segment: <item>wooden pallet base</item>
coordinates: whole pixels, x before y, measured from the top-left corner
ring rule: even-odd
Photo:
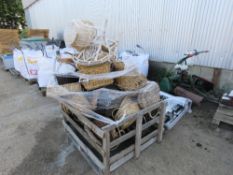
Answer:
[[[14,76],[20,76],[20,73],[16,70],[13,68],[6,70],[8,71]]]
[[[135,114],[130,115],[126,118],[118,123],[114,124],[100,125],[97,126],[93,119],[86,117],[86,113],[82,113],[73,107],[68,105],[62,104],[63,115],[64,119],[63,124],[69,138],[76,147],[82,154],[97,174],[102,174],[107,175],[109,174],[128,161],[133,158],[139,158],[141,152],[152,144],[157,141],[160,142],[162,139],[164,128],[164,117],[165,111],[164,104],[162,101],[146,108]],[[112,133],[118,128],[121,128],[124,124],[130,120],[135,122],[131,125],[131,129],[125,132],[117,137],[113,137]],[[95,113],[91,115],[97,115]]]
[[[221,106],[217,109],[217,110],[212,121],[213,124],[218,125],[221,123],[219,122],[223,122],[228,124],[233,125],[233,108],[229,108]]]
[[[32,85],[38,82],[37,81],[36,79],[27,80],[29,79],[22,78],[27,82],[28,82],[29,85]]]
[[[100,164],[98,165],[99,160],[94,156],[96,155],[91,154],[92,150],[89,149],[85,144],[75,133],[67,123],[63,121],[63,125],[67,133],[68,137],[68,142],[74,144],[75,148],[79,150],[82,155],[86,160],[95,172],[97,174],[104,174],[102,169],[104,169],[103,165]],[[134,145],[131,146],[121,152],[117,155],[113,157],[111,162],[116,161],[112,164],[111,165],[109,171],[112,172],[125,163],[131,159],[135,157],[136,159],[134,151],[135,147]],[[146,137],[142,139],[140,148],[140,152],[144,150],[157,141],[157,136],[156,138],[157,133],[156,132],[152,132],[151,134]],[[99,165],[102,167],[101,169],[99,166]]]
[[[47,89],[46,87],[39,87],[39,89],[41,92],[42,96],[44,96],[45,98]]]

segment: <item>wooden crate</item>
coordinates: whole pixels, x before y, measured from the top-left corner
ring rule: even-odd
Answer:
[[[35,36],[39,37],[40,35],[40,37],[49,38],[49,30],[47,29],[29,29],[28,33],[28,37],[35,37]]]
[[[0,29],[0,53],[10,52],[12,48],[19,45],[19,37],[18,30],[14,29]]]
[[[148,147],[153,143],[157,141],[160,142],[162,139],[164,128],[165,109],[163,100],[147,108],[140,111],[136,114],[130,115],[126,118],[118,123],[114,125],[106,125],[101,127],[94,123],[92,119],[86,117],[75,109],[73,107],[62,104],[64,120],[63,123],[64,127],[67,132],[69,140],[73,143],[86,159],[96,173],[105,175],[109,174],[122,165],[134,157],[137,158],[139,157],[141,152]],[[120,127],[128,121],[134,120],[133,129],[129,130],[121,136],[114,139],[111,136],[113,131]],[[147,120],[149,116],[150,120]],[[145,117],[147,119],[145,122]]]
[[[221,124],[219,123],[222,122],[233,125],[233,107],[230,107],[220,104],[213,118],[212,123],[217,125]]]

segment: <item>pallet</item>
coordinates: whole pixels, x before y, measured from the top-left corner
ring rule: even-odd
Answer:
[[[224,105],[220,105],[217,110],[213,118],[212,123],[218,126],[219,126],[220,122],[223,122],[228,124],[233,125],[233,109],[232,107],[228,107]]]
[[[164,103],[165,102],[161,101],[157,103],[132,115],[130,115],[126,118],[118,123],[105,125],[101,127],[92,121],[94,120],[87,117],[83,114],[77,110],[70,106],[62,104],[63,114],[64,117],[63,124],[66,131],[69,139],[76,147],[91,166],[97,174],[102,174],[107,175],[109,174],[128,161],[133,158],[139,158],[141,152],[147,148],[156,141],[161,143],[164,129],[165,107]],[[120,136],[116,138],[112,138],[112,132],[119,128],[123,125],[130,120],[134,121],[133,125],[133,129],[129,130]],[[146,120],[144,119],[149,116],[150,120]]]
[[[29,80],[23,77],[22,77],[29,85],[33,85],[33,84],[37,83],[37,79],[31,79]]]
[[[46,96],[46,94],[47,88],[41,88],[41,92],[44,97]]]
[[[39,87],[39,89],[41,92],[42,96],[46,97],[46,93],[47,89],[46,87]],[[39,85],[38,84],[38,86],[39,86]]]
[[[6,70],[8,71],[12,74],[10,75],[16,76],[20,76],[20,73],[16,70],[13,68]]]

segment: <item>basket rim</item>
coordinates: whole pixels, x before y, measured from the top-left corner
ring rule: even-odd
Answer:
[[[75,60],[75,64],[85,66],[91,66],[98,65],[102,64],[107,63],[111,64],[111,61],[107,59],[105,60],[91,61],[85,61],[79,60]]]

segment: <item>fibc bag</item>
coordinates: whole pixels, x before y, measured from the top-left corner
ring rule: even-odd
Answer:
[[[13,54],[14,62],[14,66],[16,70],[20,72],[21,76],[28,80],[36,79],[37,78],[38,70],[38,63],[37,65],[39,58],[40,60],[42,56],[43,58],[43,54],[42,51],[38,50],[21,49],[23,50],[14,49]]]
[[[120,53],[120,56],[125,65],[126,70],[127,69],[132,67],[136,67],[138,70],[138,72],[146,77],[147,77],[148,73],[149,65],[149,54],[139,53],[135,54],[137,53],[125,52],[127,51]]]

